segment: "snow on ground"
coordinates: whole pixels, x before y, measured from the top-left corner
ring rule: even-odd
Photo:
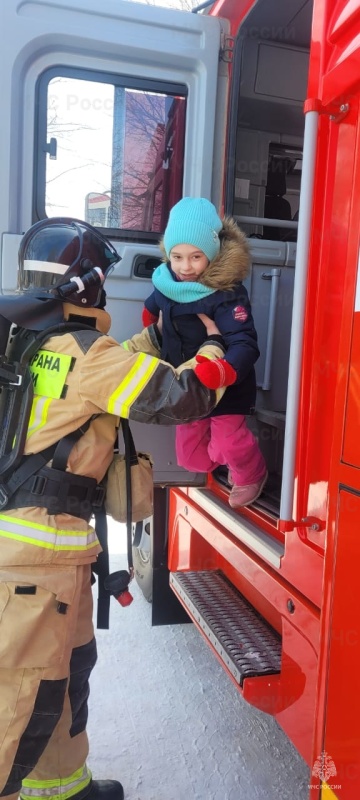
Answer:
[[[273,718],[248,705],[242,698],[193,624],[151,627],[151,609],[133,580],[130,587],[135,601],[125,609],[111,598],[110,631],[97,630],[98,662],[91,679],[90,709],[88,729],[91,747],[89,761],[94,777],[118,779],[123,783],[126,800],[295,800],[308,800],[309,769]],[[126,568],[126,527],[109,521],[109,545],[112,571]],[[95,586],[94,597],[96,603],[97,591]]]

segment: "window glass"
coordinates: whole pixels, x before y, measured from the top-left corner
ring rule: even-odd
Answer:
[[[181,198],[182,192],[185,127],[185,88],[182,93],[171,87],[170,91],[137,85],[119,85],[114,83],[64,76],[55,76],[46,82],[46,138],[39,150],[39,162],[45,150],[44,185],[44,211],[47,216],[72,216],[86,220],[94,225],[106,228],[135,230],[158,233],[164,230],[171,206]],[[38,188],[41,195],[41,177]]]

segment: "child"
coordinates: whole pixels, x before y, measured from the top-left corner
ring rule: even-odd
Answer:
[[[162,344],[161,357],[176,367],[196,354],[200,343],[206,338],[206,328],[199,315],[205,315],[214,321],[227,347],[226,357],[212,361],[198,355],[195,371],[200,381],[209,388],[229,387],[210,417],[176,427],[176,452],[179,465],[191,471],[210,472],[223,463],[229,467],[229,481],[232,487],[228,502],[232,508],[250,505],[260,494],[267,478],[266,466],[256,439],[247,427],[244,415],[251,413],[255,402],[256,390],[254,364],[259,356],[256,333],[247,292],[241,281],[248,275],[250,260],[246,237],[231,218],[220,219],[214,206],[207,199],[185,197],[172,208],[161,245],[168,263],[162,263],[153,273],[154,291],[145,302],[142,318],[145,327],[156,322],[162,311]]]

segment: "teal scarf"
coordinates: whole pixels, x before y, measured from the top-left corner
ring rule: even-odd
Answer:
[[[179,281],[174,280],[166,264],[160,264],[155,270],[152,277],[153,284],[163,295],[172,300],[179,303],[186,303],[193,302],[215,292],[215,290],[197,282]]]

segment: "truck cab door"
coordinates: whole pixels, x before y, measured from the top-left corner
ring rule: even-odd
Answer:
[[[152,290],[151,275],[161,258],[158,242],[163,232],[171,206],[184,195],[207,196],[216,203],[220,200],[212,184],[212,175],[220,172],[221,165],[214,148],[215,136],[221,140],[226,114],[218,114],[217,93],[219,57],[223,23],[212,17],[126,2],[103,0],[100,7],[96,0],[75,0],[70,9],[67,0],[9,1],[1,7],[2,115],[0,161],[1,290],[6,293],[16,290],[17,248],[23,232],[39,219],[56,216],[74,217],[98,226],[113,242],[122,259],[106,282],[108,309],[112,318],[111,334],[120,342],[142,329],[141,314],[144,301]],[[155,480],[160,483],[185,484],[204,480],[177,467],[174,449],[174,429],[134,424],[134,438],[142,449],[152,453],[155,463]],[[221,99],[225,97],[226,67],[223,63]]]

